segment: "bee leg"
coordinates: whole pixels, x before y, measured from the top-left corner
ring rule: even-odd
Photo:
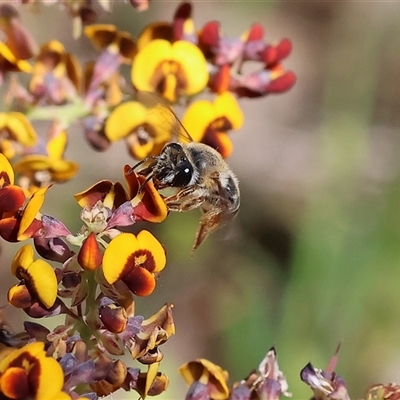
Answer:
[[[164,199],[166,204],[170,211],[176,211],[180,212],[185,211],[189,211],[193,209],[198,208],[205,200],[204,196],[199,196],[195,194],[196,189],[194,186],[190,186],[183,189],[174,195],[172,195]]]
[[[190,199],[184,199],[183,201],[177,202],[168,202],[166,201],[167,206],[170,211],[174,211],[183,212],[192,210],[199,207],[203,204],[204,200],[204,198],[192,198]]]

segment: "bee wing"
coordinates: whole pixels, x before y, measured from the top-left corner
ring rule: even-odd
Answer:
[[[172,138],[176,141],[189,143],[193,141],[189,133],[176,115],[168,101],[155,93],[144,91],[139,91],[136,96],[137,100],[148,108],[154,124],[163,128],[167,131],[171,133]]]
[[[237,210],[234,212],[227,212],[227,210],[221,209],[212,209],[206,210],[202,209],[203,213],[199,222],[199,228],[196,234],[196,236],[192,251],[196,250],[207,238],[210,234],[230,221],[237,215]]]

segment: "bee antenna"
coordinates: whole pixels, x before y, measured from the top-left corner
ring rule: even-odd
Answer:
[[[127,175],[129,175],[136,170],[139,166],[148,162],[148,161],[156,159],[159,156],[153,155],[150,156],[140,161],[132,167],[130,168],[126,174]]]

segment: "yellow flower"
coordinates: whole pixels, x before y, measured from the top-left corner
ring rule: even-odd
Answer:
[[[244,117],[242,112],[234,96],[229,92],[225,92],[217,96],[213,103],[207,100],[200,100],[192,103],[187,110],[182,120],[183,125],[185,126],[194,141],[204,143],[218,150],[225,159],[232,153],[233,145],[227,133],[228,130],[234,129],[238,129],[242,126]]]
[[[32,296],[37,296],[46,308],[51,308],[55,303],[57,296],[57,292],[58,282],[54,271],[50,264],[40,259],[34,260],[34,251],[32,245],[25,245],[16,254],[12,262],[11,273],[22,281],[23,281]]]
[[[20,349],[14,351],[7,355],[0,363],[0,393],[7,398],[12,399],[26,399],[28,398],[38,400],[47,399],[45,400],[67,399],[71,397],[61,391],[64,383],[64,378],[63,371],[59,363],[55,359],[46,356],[43,342],[34,342],[26,345]]]
[[[16,143],[25,147],[31,147],[35,145],[37,140],[37,136],[33,127],[25,115],[19,112],[0,112],[0,151],[9,159],[13,158],[17,150],[15,144]]]
[[[42,185],[47,184],[50,182],[62,182],[71,179],[77,172],[79,167],[77,163],[64,159],[63,155],[67,142],[67,136],[66,131],[62,130],[49,140],[46,146],[47,155],[37,154],[28,155],[21,158],[14,166],[15,171],[27,176],[31,178],[32,181],[37,180],[38,176],[42,177],[43,181],[38,182]],[[37,173],[42,173],[41,175]]]
[[[196,382],[199,382],[207,386],[210,398],[217,400],[226,400],[229,396],[229,389],[227,385],[228,373],[219,366],[206,359],[197,359],[197,360],[189,362],[179,368],[180,373],[189,386]]]
[[[207,64],[203,54],[198,47],[191,43],[186,41],[180,40],[173,43],[163,39],[157,39],[150,42],[140,50],[133,61],[132,67],[131,78],[134,85],[138,90],[145,91],[155,92],[172,102],[176,102],[180,96],[191,96],[197,94],[206,87],[208,80]]]
[[[130,154],[137,159],[143,159],[150,155],[158,155],[163,147],[171,138],[171,132],[160,124],[160,118],[144,105],[136,101],[128,101],[115,108],[106,121],[105,128],[105,135],[111,141],[117,141],[125,138]]]
[[[109,244],[103,256],[103,273],[106,280],[110,285],[121,279],[133,293],[139,296],[146,296],[153,292],[156,283],[154,274],[163,270],[166,264],[166,257],[164,249],[154,236],[150,232],[143,230],[136,236],[130,233],[123,233],[114,238]]]

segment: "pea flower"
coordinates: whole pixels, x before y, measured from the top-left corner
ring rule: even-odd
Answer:
[[[108,139],[113,142],[124,139],[131,155],[136,159],[140,160],[152,155],[158,155],[161,151],[163,147],[171,138],[171,132],[160,124],[159,118],[155,112],[151,112],[151,108],[137,101],[128,101],[116,107],[107,119],[105,125],[105,134]]]
[[[16,399],[21,399],[31,398],[36,400],[43,399],[67,399],[69,398],[62,390],[64,379],[63,371],[59,363],[51,357],[47,357],[44,348],[44,342],[34,342],[26,345],[20,349],[15,350],[2,359],[0,363],[0,393],[7,398]]]
[[[93,68],[90,81],[87,88],[85,98],[85,102],[91,109],[101,96],[103,91],[100,87],[103,83],[107,81],[116,74],[122,62],[126,64],[131,63],[137,51],[136,41],[129,32],[118,30],[114,25],[108,24],[97,24],[95,25],[87,26],[84,31],[86,36],[91,40],[95,47],[101,50],[101,53],[95,62]]]
[[[157,93],[172,103],[176,102],[181,96],[192,96],[200,92],[206,87],[208,80],[208,73],[206,61],[200,50],[193,44],[185,41],[179,40],[173,43],[163,39],[156,39],[145,45],[138,53],[133,61],[132,66],[131,77],[133,85],[139,90],[144,91],[148,91]]]
[[[24,72],[28,73],[31,72],[31,66],[27,61],[17,58],[6,44],[0,41],[0,87],[3,83],[5,75],[9,72]]]
[[[40,259],[34,260],[34,253],[32,245],[25,245],[18,251],[13,260],[11,268],[11,273],[22,281],[24,286],[26,287],[32,299],[37,297],[46,308],[51,308],[55,303],[57,295],[57,288],[58,284],[56,276],[53,269],[50,264]],[[11,288],[8,295],[10,303],[16,298],[13,296],[20,294],[21,285]]]
[[[0,152],[0,236],[4,239],[10,242],[14,242],[26,239],[35,235],[42,227],[39,216],[39,211],[44,201],[45,194],[50,186],[45,187],[38,190],[32,195],[23,207],[26,200],[25,193],[21,187],[14,185],[14,171],[6,157]]]
[[[135,294],[139,296],[146,296],[152,293],[156,284],[155,275],[164,269],[166,262],[165,250],[150,232],[143,230],[136,236],[130,233],[123,233],[114,238],[107,247],[103,259],[103,271],[105,279],[110,285],[120,280]]]
[[[0,153],[0,218],[2,219],[7,216],[16,212],[22,207],[25,201],[25,195],[23,189],[13,183],[15,178],[14,171],[10,163],[4,154]]]
[[[22,152],[22,149],[30,148],[36,144],[37,140],[37,135],[35,130],[25,115],[19,112],[0,112],[0,147],[1,153],[5,155],[8,159],[12,159],[16,155]]]
[[[242,126],[244,117],[242,112],[235,98],[228,92],[224,92],[217,97],[213,102],[206,100],[199,100],[191,104],[188,108],[182,120],[183,125],[185,126],[194,141],[204,143],[218,150],[225,159],[232,153],[233,145],[227,134],[227,130],[238,129]]]
[[[63,182],[68,180],[75,176],[78,171],[79,167],[77,163],[73,161],[64,159],[64,154],[68,139],[66,131],[61,128],[56,122],[50,127],[50,137],[43,152],[33,154],[25,155],[15,163],[14,168],[16,172],[18,172],[28,178],[29,182],[28,190],[32,192],[38,188],[48,185],[52,182]]]
[[[310,362],[301,370],[300,375],[301,380],[311,388],[316,398],[326,400],[330,399],[337,400],[350,400],[346,384],[342,377],[340,376],[334,371],[338,360],[338,353],[340,349],[340,344],[339,344],[325,371],[314,367]]]
[[[29,85],[29,90],[36,100],[36,102],[51,104],[60,104],[73,100],[81,90],[82,74],[80,64],[74,55],[66,51],[62,43],[56,40],[52,40],[42,45],[33,68],[33,75]]]
[[[224,370],[219,366],[206,359],[198,359],[185,364],[178,369],[180,373],[190,388],[186,398],[188,400],[199,398],[211,398],[217,400],[226,400],[229,396],[229,389],[227,384],[228,376],[228,372]],[[197,397],[201,392],[203,397]]]
[[[288,39],[281,40],[276,46],[265,42],[263,38],[264,33],[262,25],[253,24],[250,29],[238,38],[231,39],[223,36],[218,22],[212,21],[205,24],[198,34],[198,44],[207,58],[214,66],[210,76],[209,87],[218,94],[225,90],[231,91],[242,97],[258,97],[273,93],[279,93],[289,90],[294,84],[296,80],[294,73],[284,69],[281,63],[290,53],[292,48],[291,43]],[[243,67],[246,61],[258,62],[259,68],[255,72],[243,73]]]

